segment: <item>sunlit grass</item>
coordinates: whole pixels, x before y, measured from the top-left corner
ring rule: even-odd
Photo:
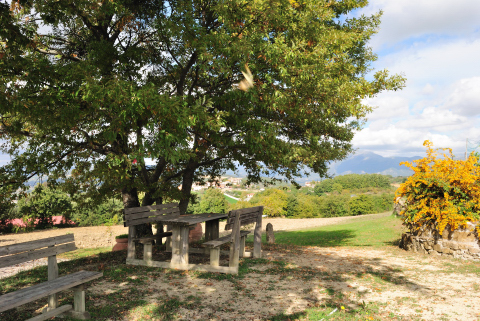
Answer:
[[[277,244],[304,246],[335,247],[336,246],[370,246],[374,247],[397,244],[402,234],[403,228],[401,219],[392,215],[385,214],[377,216],[366,216],[363,218],[354,218],[349,222],[340,224],[318,227],[304,230],[294,231],[275,232],[275,240]],[[251,235],[248,241],[254,241]],[[266,242],[264,234],[262,242]]]
[[[238,202],[238,201],[224,194],[225,199],[226,199],[229,204],[234,204]]]

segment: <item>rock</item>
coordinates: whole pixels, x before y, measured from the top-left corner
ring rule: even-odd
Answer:
[[[397,197],[394,202],[394,213],[397,215],[399,215],[401,211],[405,210],[406,208],[406,199],[404,198]]]
[[[443,248],[442,249],[442,253],[445,254],[453,254],[453,250],[449,248],[445,247]]]
[[[266,240],[268,244],[274,244],[275,242],[275,238],[273,229],[273,225],[270,223],[268,223],[266,227]]]
[[[480,249],[476,248],[469,248],[469,253],[472,254],[476,254],[480,253]]]

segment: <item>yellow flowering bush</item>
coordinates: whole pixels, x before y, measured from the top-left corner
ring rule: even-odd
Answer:
[[[480,169],[477,163],[479,159],[472,153],[467,160],[454,160],[451,148],[433,149],[431,141],[426,140],[423,145],[427,148],[427,154],[425,158],[413,161],[399,163],[412,169],[414,173],[396,190],[396,201],[400,197],[406,198],[406,208],[400,213],[404,218],[405,224],[412,230],[417,230],[423,227],[435,228],[441,235],[448,224],[453,231],[459,227],[466,227],[467,222],[474,222],[479,220],[480,200]],[[444,157],[439,157],[439,149],[447,152],[440,154]],[[478,225],[476,232],[480,232]]]

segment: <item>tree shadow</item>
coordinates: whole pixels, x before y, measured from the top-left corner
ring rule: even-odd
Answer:
[[[394,267],[380,257],[365,258],[361,253],[351,255],[347,258],[321,248],[273,244],[264,244],[264,259],[241,258],[238,275],[173,270],[142,266],[125,265],[126,251],[107,252],[87,257],[59,263],[59,274],[62,275],[81,270],[103,271],[104,277],[91,283],[86,292],[87,309],[95,320],[114,320],[124,318],[128,315],[153,315],[163,320],[174,320],[178,311],[192,311],[204,319],[215,318],[212,311],[224,311],[225,315],[241,315],[250,306],[252,301],[271,302],[280,309],[276,315],[271,315],[258,311],[254,318],[266,320],[290,320],[307,318],[313,308],[322,318],[335,309],[339,312],[356,316],[367,311],[372,315],[372,310],[367,308],[363,298],[370,292],[389,284],[397,286],[409,291],[431,294],[432,289],[417,283],[402,275],[402,271]],[[31,317],[46,304],[46,297],[20,309],[0,313],[0,320],[11,321]],[[42,273],[32,270],[13,276],[11,282],[16,281],[19,288],[42,281],[47,267],[41,267]],[[331,246],[353,237],[351,231],[324,232],[322,237],[327,238],[333,234],[334,239],[325,241]],[[372,285],[368,291],[351,283],[354,278],[362,279],[366,278]],[[212,292],[229,290],[220,301],[211,301]],[[74,294],[67,292],[60,300],[65,303],[71,303]],[[298,300],[308,302],[308,308],[298,312]],[[279,287],[288,287],[283,296],[277,298]],[[164,285],[163,289],[158,288],[159,282]],[[340,310],[343,305],[346,309]]]

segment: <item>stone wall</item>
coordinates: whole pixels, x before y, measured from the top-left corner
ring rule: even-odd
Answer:
[[[452,231],[447,227],[443,233],[443,235],[439,235],[438,231],[432,230],[417,231],[413,233],[406,233],[402,235],[400,247],[406,250],[434,255],[443,255],[466,259],[480,260],[480,242],[475,228],[476,224],[469,222],[465,229],[459,229]]]

